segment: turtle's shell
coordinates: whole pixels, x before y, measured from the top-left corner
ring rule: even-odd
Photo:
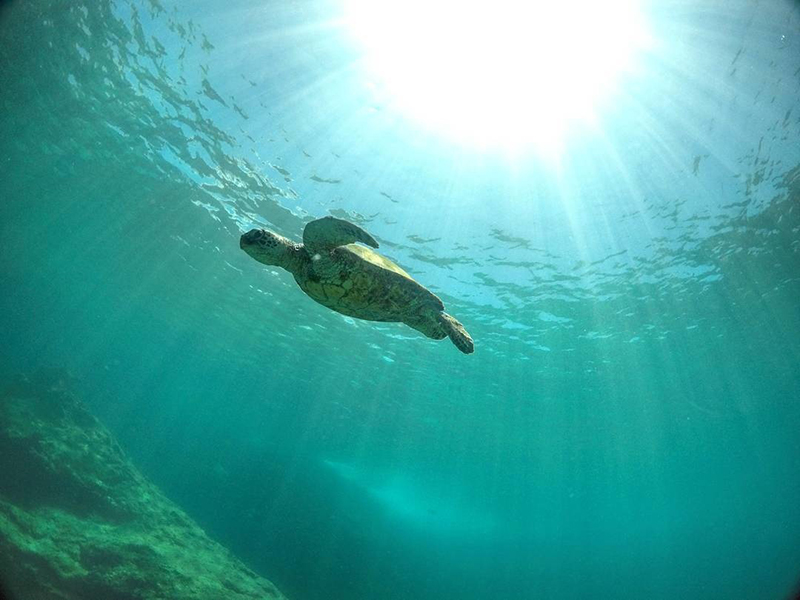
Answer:
[[[356,244],[351,244],[343,247],[354,253],[364,260],[376,266],[396,273],[410,280],[414,281],[411,276],[395,263],[371,249],[367,247]]]
[[[417,282],[405,271],[389,259],[366,247],[354,244],[336,247],[329,255],[311,261],[307,271],[295,273],[295,279],[303,291],[317,302],[340,313],[357,318],[376,321],[406,321],[411,317],[430,310],[441,311],[445,308],[438,297]]]

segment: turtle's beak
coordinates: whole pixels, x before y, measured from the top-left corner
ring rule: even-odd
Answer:
[[[240,239],[240,248],[243,249],[247,246],[252,245],[257,242],[257,241],[262,235],[261,231],[257,229],[254,229],[242,235]]]

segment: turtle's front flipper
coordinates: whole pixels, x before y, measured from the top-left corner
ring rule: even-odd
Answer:
[[[328,216],[308,223],[305,227],[303,234],[303,242],[307,249],[312,255],[318,253],[331,250],[339,246],[360,242],[375,248],[379,246],[378,242],[368,233],[358,226],[347,221]]]
[[[459,321],[445,312],[441,312],[439,318],[448,336],[456,347],[465,354],[469,354],[474,352],[474,345],[473,340]]]

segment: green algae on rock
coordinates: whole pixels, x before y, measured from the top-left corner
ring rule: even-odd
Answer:
[[[0,397],[0,588],[15,598],[60,599],[113,598],[119,600],[145,600],[168,599],[216,600],[285,599],[273,584],[254,573],[201,530],[180,508],[170,501],[132,465],[110,433],[67,388],[63,375],[54,372],[31,379],[22,378],[4,390]]]

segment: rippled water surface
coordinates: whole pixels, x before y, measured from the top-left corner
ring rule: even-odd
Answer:
[[[336,2],[22,0],[0,3],[0,376],[56,365],[70,370],[95,414],[108,424],[137,464],[212,535],[293,599],[576,598],[786,598],[800,579],[800,56],[800,6],[788,0],[644,4],[655,41],[591,127],[570,139],[555,163],[525,152],[511,156],[463,146],[416,126],[372,93]],[[442,298],[475,338],[476,353],[467,357],[404,326],[346,319],[310,301],[285,272],[262,267],[239,249],[240,234],[264,226],[299,242],[304,223],[328,214],[356,222],[380,240],[382,251]]]

